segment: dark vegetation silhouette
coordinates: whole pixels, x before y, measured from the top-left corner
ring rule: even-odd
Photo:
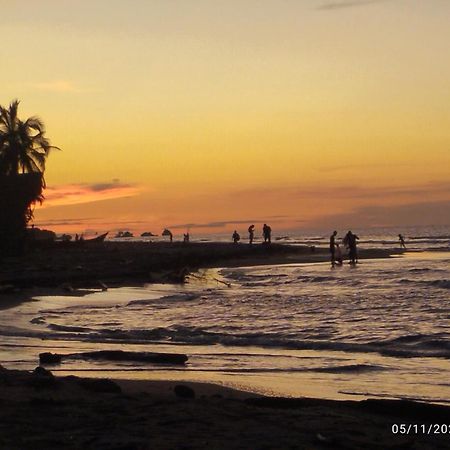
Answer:
[[[44,201],[43,191],[45,187],[44,173],[46,160],[51,150],[56,149],[45,136],[45,127],[42,121],[37,117],[31,117],[23,121],[19,119],[18,114],[19,101],[14,99],[8,107],[0,106],[0,250],[2,254],[11,254],[20,253],[24,248],[27,225],[32,218],[35,204]]]

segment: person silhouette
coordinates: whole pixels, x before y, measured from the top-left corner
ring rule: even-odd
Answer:
[[[270,226],[266,224],[264,224],[263,227],[263,231],[264,243],[266,243],[270,244],[271,242],[271,233],[272,231]]]
[[[250,225],[248,229],[249,237],[249,244],[251,245],[253,243],[254,237],[254,233],[255,225],[253,224],[251,225]]]
[[[331,263],[333,267],[335,264],[335,253],[336,247],[335,249],[336,244],[335,240],[337,235],[337,231],[335,230],[330,237],[329,243],[329,247],[331,255]]]
[[[350,258],[349,264],[355,264],[358,262],[357,257],[357,242],[355,241],[359,240],[359,237],[355,234],[354,234],[350,231],[349,230],[343,241],[348,248],[349,250],[349,260]]]
[[[232,237],[234,245],[235,244],[237,244],[239,242],[240,238],[239,232],[238,234],[236,230],[234,230]]]
[[[400,248],[406,249],[405,241],[403,236],[402,234],[398,234],[399,239],[400,243]]]

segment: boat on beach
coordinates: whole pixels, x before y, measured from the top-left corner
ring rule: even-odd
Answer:
[[[90,243],[99,242],[103,242],[109,233],[110,232],[106,232],[93,238],[87,239],[82,240],[81,242]]]

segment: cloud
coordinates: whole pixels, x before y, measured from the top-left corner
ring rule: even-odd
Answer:
[[[131,187],[131,185],[123,184],[122,184],[118,181],[114,181],[109,183],[104,183],[92,184],[90,185],[90,189],[95,192],[99,192],[106,191],[113,189],[115,189],[120,186],[123,187]]]
[[[117,231],[148,224],[148,221],[143,220],[113,219],[108,220],[107,217],[80,217],[76,218],[50,218],[39,220],[35,220],[34,224],[39,227],[47,227],[51,228],[56,227],[64,227],[64,231],[75,230],[78,232],[91,233],[98,232],[99,230],[106,231]],[[87,226],[94,226],[95,229],[84,228]]]
[[[55,80],[53,81],[46,82],[32,83],[30,86],[36,89],[44,91],[56,92],[63,93],[76,93],[85,92],[85,90],[79,88],[74,85],[71,81],[63,80]]]
[[[370,5],[370,4],[379,3],[383,2],[388,0],[345,0],[341,1],[331,1],[323,4],[315,9],[322,10],[335,10],[354,7]]]
[[[178,229],[181,228],[221,228],[228,225],[233,224],[244,224],[259,223],[262,221],[251,219],[246,220],[235,220],[219,221],[204,223],[191,223],[179,224],[170,226],[170,228]]]
[[[419,202],[386,207],[378,206],[366,206],[355,209],[347,213],[330,215],[311,221],[310,225],[321,227],[340,227],[349,228],[374,227],[431,226],[450,225],[450,201],[441,201],[439,202]]]
[[[95,220],[95,218],[90,217],[88,218],[63,219],[49,219],[41,221],[37,221],[36,220],[35,225],[42,227],[62,226],[83,225],[87,222]]]
[[[290,216],[282,216],[278,215],[276,216],[268,216],[267,218],[263,219],[228,220],[203,223],[188,223],[182,224],[172,225],[168,228],[178,229],[195,228],[221,228],[225,227],[229,225],[233,225],[248,224],[246,225],[255,224],[260,224],[266,221],[277,222],[282,221],[282,219],[288,219]]]
[[[132,197],[138,195],[143,189],[139,186],[120,182],[120,180],[113,180],[112,182],[104,183],[95,183],[91,184],[85,183],[61,185],[52,187],[48,187],[45,191],[45,201],[42,207],[63,206],[95,202],[104,200],[108,200],[127,197]]]
[[[365,199],[369,200],[374,199],[394,199],[402,197],[444,195],[447,197],[450,191],[450,182],[436,182],[413,186],[378,186],[370,187],[357,185],[335,186],[286,186],[275,188],[259,188],[243,190],[233,193],[232,196],[238,196],[256,198],[262,198],[305,199],[324,199],[328,200],[345,199]]]

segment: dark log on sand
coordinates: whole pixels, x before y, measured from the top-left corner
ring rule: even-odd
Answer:
[[[189,357],[185,354],[167,353],[141,352],[133,352],[117,350],[103,350],[99,351],[67,354],[41,353],[39,357],[41,364],[54,364],[61,363],[65,359],[78,359],[85,360],[108,361],[135,362],[182,365],[186,363]]]

